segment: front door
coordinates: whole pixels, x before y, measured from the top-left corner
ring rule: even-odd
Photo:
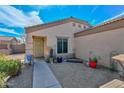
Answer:
[[[43,57],[44,55],[44,42],[43,38],[39,37],[34,37],[33,40],[33,53],[34,57]]]

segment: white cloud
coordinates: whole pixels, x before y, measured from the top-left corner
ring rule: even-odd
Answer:
[[[28,14],[27,14],[20,10],[12,6],[0,6],[0,23],[4,23],[2,24],[13,27],[25,27],[29,26],[43,23],[43,22],[39,16],[39,12],[35,11],[33,11]]]
[[[49,9],[53,6],[49,5],[31,5],[30,7],[37,10],[45,9]]]
[[[117,15],[106,20],[103,22],[106,22],[110,20],[112,20],[119,17],[124,16],[124,12],[121,12],[121,13]]]
[[[39,12],[37,11],[33,11],[29,13],[31,16],[38,16],[39,14]]]
[[[96,11],[99,6],[98,5],[94,7],[91,11],[89,15],[90,16]]]
[[[13,29],[1,28],[0,27],[0,32],[11,33],[9,34],[21,35],[13,30],[15,29]]]
[[[43,23],[39,16],[38,17],[39,13],[38,11],[33,11],[29,13],[30,17],[29,19],[31,23],[33,23],[38,24]]]
[[[94,19],[90,22],[93,24],[98,20]]]

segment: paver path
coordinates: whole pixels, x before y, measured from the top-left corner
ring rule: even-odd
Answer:
[[[39,62],[39,60],[34,62],[34,66],[33,81],[33,88],[61,88],[61,86],[58,81],[53,74],[51,70],[48,66],[46,62],[40,60]]]

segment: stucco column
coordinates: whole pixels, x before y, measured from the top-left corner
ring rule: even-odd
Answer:
[[[32,36],[28,35],[26,37],[26,55],[30,54],[33,55],[33,40]]]
[[[10,43],[7,43],[7,49],[10,50]]]
[[[9,52],[8,54],[11,54],[12,53],[12,49],[9,47],[11,47],[11,43],[7,43],[7,48]]]

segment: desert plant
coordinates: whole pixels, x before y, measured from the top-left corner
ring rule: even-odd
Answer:
[[[6,78],[6,74],[4,72],[0,72],[0,88],[5,88],[6,86],[4,79]]]
[[[0,59],[1,61],[4,60],[2,61],[7,60],[6,57],[6,55],[1,53],[0,54]]]
[[[53,58],[53,49],[51,47],[50,50],[49,56],[52,58]]]
[[[54,62],[54,58],[52,57],[50,57],[49,60],[50,63],[53,63]]]
[[[10,75],[16,75],[20,72],[21,68],[21,63],[17,60],[9,60],[7,66],[8,64],[8,69],[7,74]]]
[[[3,60],[5,61],[1,60],[3,61],[0,60],[0,72],[4,72],[9,75],[11,76],[16,75],[21,71],[21,63],[17,60]]]
[[[45,56],[45,61],[49,63],[49,59],[50,57],[48,55],[46,58]]]
[[[97,58],[95,56],[94,58],[93,56],[92,61],[97,62]]]

